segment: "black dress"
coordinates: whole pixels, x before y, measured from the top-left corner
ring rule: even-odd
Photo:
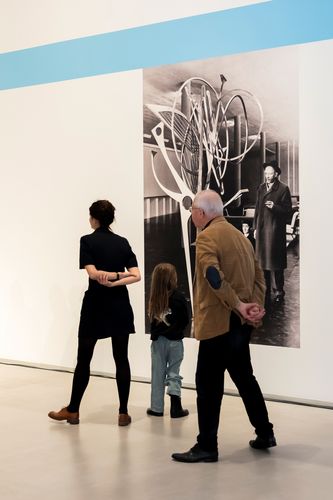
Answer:
[[[78,336],[101,339],[117,335],[135,333],[133,312],[129,299],[128,291],[126,285],[109,288],[100,284],[95,280],[89,279],[89,286],[83,298]],[[81,237],[80,244],[80,270],[87,265],[95,265],[96,269],[111,272],[120,272],[130,268],[138,266],[136,257],[126,239],[105,228],[98,228],[91,234]]]

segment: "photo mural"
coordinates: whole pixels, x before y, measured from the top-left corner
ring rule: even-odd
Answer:
[[[147,303],[152,269],[158,262],[171,262],[176,266],[179,277],[179,286],[187,298],[191,311],[196,231],[192,223],[190,210],[194,196],[203,189],[214,189],[222,196],[227,220],[241,231],[252,242],[260,262],[263,244],[269,240],[276,259],[266,267],[265,276],[269,289],[266,295],[266,314],[263,327],[253,332],[252,343],[292,347],[300,347],[299,324],[299,214],[298,163],[298,54],[297,47],[282,48],[153,68],[144,70],[144,172],[145,234],[145,290]],[[272,220],[274,212],[282,229],[278,234],[269,232],[266,214],[268,209]],[[284,281],[283,292],[278,293],[279,277]],[[275,227],[278,222],[270,220],[270,225]],[[283,267],[276,273],[275,266]],[[260,230],[264,220],[267,224]],[[283,190],[283,202],[280,194]]]

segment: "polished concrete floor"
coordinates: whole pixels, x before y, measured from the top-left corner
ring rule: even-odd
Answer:
[[[129,427],[117,427],[117,401],[115,380],[93,376],[81,407],[81,424],[74,426],[48,419],[47,412],[67,403],[72,375],[67,373],[0,364],[1,407],[0,418],[1,432],[0,499],[5,500],[163,500],[171,499],[207,500],[331,500],[333,496],[333,410],[280,403],[268,402],[271,420],[274,422],[278,446],[268,451],[251,450],[247,444],[252,435],[240,398],[229,396],[224,397],[220,430],[220,460],[216,463],[182,464],[170,460],[173,451],[184,451],[194,444],[197,427],[195,408],[195,391],[183,389],[183,400],[191,416],[172,421],[167,414],[162,418],[147,417],[145,413],[149,399],[150,385],[142,383],[132,383],[130,405],[133,422]]]

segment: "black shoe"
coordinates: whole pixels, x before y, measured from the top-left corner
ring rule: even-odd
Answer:
[[[184,417],[189,415],[189,411],[186,409],[181,409],[183,408],[176,410],[172,410],[171,408],[170,414],[171,418],[179,418]]]
[[[163,416],[163,412],[156,412],[154,411],[150,408],[148,408],[146,412],[148,416],[149,415],[152,416],[161,417]]]
[[[205,462],[218,462],[218,452],[216,451],[213,452],[209,451],[205,451],[200,448],[198,444],[197,444],[188,451],[183,453],[173,453],[172,456],[173,459],[180,462],[190,463]]]
[[[179,418],[184,417],[189,415],[189,411],[187,409],[183,409],[182,407],[181,400],[180,396],[172,395],[170,395],[171,402],[170,413],[171,418]]]
[[[250,440],[249,444],[251,448],[258,449],[265,449],[276,446],[277,444],[274,435],[271,436],[266,438],[264,438],[257,436],[255,440]]]

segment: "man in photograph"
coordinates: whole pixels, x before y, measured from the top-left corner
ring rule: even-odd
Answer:
[[[223,204],[219,194],[211,190],[203,190],[195,196],[192,207],[192,220],[195,226],[201,230],[196,240],[196,263],[194,283],[194,336],[200,341],[196,374],[197,405],[199,433],[197,437],[197,442],[189,451],[182,453],[173,453],[172,458],[177,461],[190,463],[199,462],[216,462],[218,458],[218,442],[217,438],[221,405],[224,389],[224,373],[226,369],[237,388],[245,406],[249,419],[255,430],[257,437],[249,442],[252,448],[265,449],[276,445],[272,424],[269,421],[266,405],[261,391],[252,369],[249,345],[253,326],[259,326],[265,313],[262,306],[265,293],[265,283],[263,274],[256,261],[253,247],[240,231],[228,222],[223,215]]]
[[[292,209],[291,197],[289,187],[278,180],[282,171],[275,160],[263,164],[265,181],[258,188],[253,228],[255,232],[256,246],[256,254],[260,267],[263,269],[266,283],[266,289],[267,297],[270,298],[271,289],[273,289],[275,302],[281,302],[285,296],[284,285],[284,270],[287,266],[286,229],[286,225],[291,215]]]

